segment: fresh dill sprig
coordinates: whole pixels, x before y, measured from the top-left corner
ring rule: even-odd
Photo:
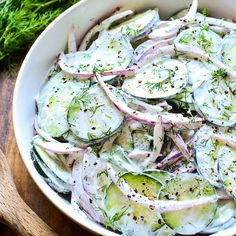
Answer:
[[[192,34],[188,34],[184,36],[178,41],[181,43],[188,45],[193,39],[193,38]]]
[[[126,213],[129,207],[123,209],[119,212],[117,212],[111,217],[109,216],[105,210],[99,207],[98,210],[100,210],[102,213],[105,219],[104,225],[107,229],[108,227],[115,228],[116,228],[115,223],[121,219]]]
[[[206,8],[203,8],[202,11],[203,16],[207,17],[206,16],[208,15],[208,12]]]
[[[197,44],[202,47],[205,52],[211,52],[209,51],[210,47],[214,44],[213,43],[211,39],[207,39],[202,29],[201,32],[199,34],[199,39],[197,40]]]
[[[4,1],[0,1],[0,65],[0,69],[14,70],[16,64],[17,65],[38,36],[52,20],[53,20],[60,14],[69,7],[77,2],[79,0],[10,0],[6,0]]]
[[[226,78],[228,75],[227,71],[225,69],[221,68],[220,69],[214,70],[212,73],[212,77],[213,79],[218,78]]]

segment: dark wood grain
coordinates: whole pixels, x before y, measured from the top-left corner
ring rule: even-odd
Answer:
[[[37,214],[61,236],[92,236],[92,234],[81,227],[68,218],[63,214],[51,203],[49,201],[41,192],[30,177],[21,159],[15,140],[12,122],[12,108],[11,110],[13,93],[15,83],[15,79],[10,79],[5,72],[0,72],[0,147],[4,153],[7,157],[12,172],[13,178],[19,193],[23,199]],[[17,235],[5,226],[0,224],[0,236],[14,236]]]

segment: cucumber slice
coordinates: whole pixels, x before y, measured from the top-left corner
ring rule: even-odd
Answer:
[[[214,233],[222,230],[227,228],[235,222],[234,215],[235,217],[236,211],[236,205],[234,201],[230,201],[230,200],[228,201],[219,201],[215,216],[214,217],[213,221],[204,229],[203,233]]]
[[[195,160],[197,164],[198,171],[213,185],[217,187],[222,187],[222,184],[218,174],[218,153],[219,149],[223,146],[223,144],[219,142],[212,139],[211,136],[212,133],[217,133],[226,137],[233,139],[235,139],[236,135],[236,130],[232,128],[216,127],[208,125],[205,125],[199,129],[196,133],[194,137],[193,143],[193,147],[195,156]]]
[[[219,49],[221,48],[222,39],[219,35],[208,29],[210,28],[206,25],[207,26],[197,27],[192,27],[188,29],[181,32],[176,38],[174,42],[175,43],[180,43],[184,44],[198,47],[202,48],[205,52],[209,53],[216,57],[220,57],[220,53]]]
[[[232,92],[229,86],[230,81],[221,79],[216,80],[218,81],[206,81],[202,83],[202,85],[193,91],[193,95],[194,105],[197,111],[200,111],[199,115],[203,115],[205,119],[214,124],[221,126],[235,126],[236,122],[236,96]]]
[[[146,151],[151,151],[151,143],[153,140],[153,136],[150,135],[150,127],[144,126],[142,127],[144,128],[136,130],[132,132],[132,136],[134,149]]]
[[[172,236],[176,235],[175,231],[174,231],[171,229],[166,225],[163,226],[155,232],[155,236]]]
[[[105,202],[107,210],[107,214],[111,217],[115,215],[120,215],[117,221],[113,222],[112,228],[121,231],[125,235],[133,235],[142,236],[149,235],[153,232],[160,228],[163,224],[161,217],[156,212],[130,201],[127,196],[124,196],[116,186],[113,182],[108,188],[106,197]],[[138,193],[147,197],[151,199],[156,199],[160,191],[161,183],[154,179],[146,175],[140,174],[131,173],[127,173],[121,177],[123,179]]]
[[[161,170],[157,169],[152,169],[154,170],[147,170],[143,172],[148,175],[149,175],[157,180],[163,185],[173,177],[174,177],[174,175],[166,171]]]
[[[107,71],[122,70],[127,68],[131,64],[133,57],[134,51],[129,41],[124,37],[120,34],[114,33],[104,33],[103,35],[93,42],[88,51],[79,51],[75,53],[65,54],[64,66],[68,68],[75,73],[79,72],[82,73],[87,73],[91,74],[94,73]],[[114,76],[107,76],[103,78],[106,81],[110,80],[114,78]]]
[[[46,183],[54,190],[59,193],[67,194],[67,193],[71,192],[71,185],[63,181],[54,174],[41,160],[35,152],[34,154],[32,154],[34,159],[33,161],[36,168],[42,176]]]
[[[132,41],[136,41],[141,38],[143,37],[150,32],[153,26],[159,21],[159,17],[158,12],[157,10],[149,10],[142,13],[138,14],[134,16],[130,19],[114,27],[109,31],[111,32],[115,32],[120,33],[124,36],[128,38]]]
[[[219,150],[217,154],[218,162],[218,166],[219,176],[223,184],[226,191],[236,200],[236,169],[236,150],[226,146],[222,146]]]
[[[119,145],[127,152],[131,152],[133,150],[133,146],[132,131],[131,127],[130,127],[133,123],[133,121],[126,121],[121,130],[121,132],[118,136],[115,141],[115,143]]]
[[[166,224],[175,231],[180,234],[187,235],[195,234],[203,230],[212,220],[214,216],[217,206],[217,202],[213,203],[205,204],[198,206],[182,210],[170,212],[166,212],[162,213],[162,217]],[[162,189],[159,198],[162,200],[179,200],[177,201],[185,200],[189,200],[209,196],[211,196],[216,194],[214,187],[209,184],[209,182],[200,176],[193,174],[184,174],[177,176],[173,177]]]
[[[236,225],[236,218],[235,216],[233,217],[224,224],[214,228],[209,229],[209,231],[207,230],[205,230],[201,232],[205,234],[220,233],[220,231],[222,231],[232,227]]]
[[[211,79],[213,69],[216,69],[211,66],[201,61],[197,60],[192,60],[184,58],[180,58],[186,65],[188,70],[189,78],[188,84],[183,90],[183,91],[174,98],[174,101],[180,102],[185,104],[182,104],[181,108],[185,108],[187,110],[195,110],[193,105],[192,94],[192,90],[193,90],[197,88],[205,81],[209,80],[210,77]]]
[[[234,70],[236,70],[236,37],[236,33],[234,30],[232,33],[225,36],[222,43],[222,48],[221,53],[223,62],[228,65]]]
[[[199,129],[196,133],[194,137],[193,146],[195,159],[199,173],[205,177],[211,184],[217,187],[221,187],[222,186],[221,182],[218,177],[217,156],[218,146],[216,141],[211,138],[211,134],[216,130],[214,127],[206,125],[205,125]]]
[[[80,93],[74,97],[68,111],[68,121],[71,130],[77,137],[83,141],[88,142],[95,142],[102,139],[107,138],[119,130],[123,122],[124,118],[123,114],[117,110],[115,106],[108,99],[100,88],[98,84],[95,84],[87,90],[82,93]]]
[[[112,149],[108,152],[104,153],[101,155],[99,156],[103,158],[105,162],[110,163],[116,172],[122,174],[120,173],[135,171],[139,172],[140,170],[140,168],[132,162],[127,159],[126,154],[126,153],[123,148],[118,145],[113,145]]]
[[[57,155],[51,152],[47,151],[46,151],[38,145],[38,143],[43,142],[44,142],[40,136],[34,136],[33,139],[33,146],[35,151],[42,161],[55,175],[56,176],[66,183],[71,184],[72,182],[71,173],[71,169],[66,165],[66,161],[64,156],[59,154]]]
[[[58,137],[62,135],[69,130],[69,126],[67,122],[67,111],[74,96],[89,85],[89,81],[83,82],[79,82],[75,80],[66,78],[62,73],[58,73],[47,82],[40,92],[37,99],[38,117],[38,121],[39,127],[53,137]]]
[[[74,135],[72,131],[69,130],[67,133],[63,134],[63,138],[67,141],[79,147],[85,148],[86,147],[91,146],[89,145],[94,144],[94,141],[93,143],[89,142],[86,142],[80,139],[75,135]]]
[[[128,78],[123,82],[122,90],[131,95],[143,99],[156,99],[173,97],[175,95],[181,92],[181,91],[187,84],[188,80],[188,76],[187,69],[183,62],[181,62],[178,60],[167,57],[160,57],[151,63],[144,66],[138,71],[136,73],[133,77]]]

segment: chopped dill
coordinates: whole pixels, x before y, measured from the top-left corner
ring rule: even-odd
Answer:
[[[221,68],[219,69],[218,69],[212,72],[212,77],[213,79],[218,78],[226,78],[228,75],[227,71],[225,69]]]
[[[182,37],[179,41],[180,43],[188,45],[193,39],[193,38],[192,34],[186,34],[186,35]]]
[[[207,39],[203,31],[202,30],[199,34],[199,39],[197,40],[197,44],[202,47],[205,52],[211,52],[209,51],[210,47],[214,44],[213,43],[211,39]]]

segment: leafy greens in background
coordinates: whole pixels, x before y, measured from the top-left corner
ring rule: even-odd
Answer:
[[[69,7],[74,4],[80,0],[0,0],[0,70],[5,69],[12,71],[20,60],[30,47],[39,34],[43,31],[48,24],[60,14]]]

